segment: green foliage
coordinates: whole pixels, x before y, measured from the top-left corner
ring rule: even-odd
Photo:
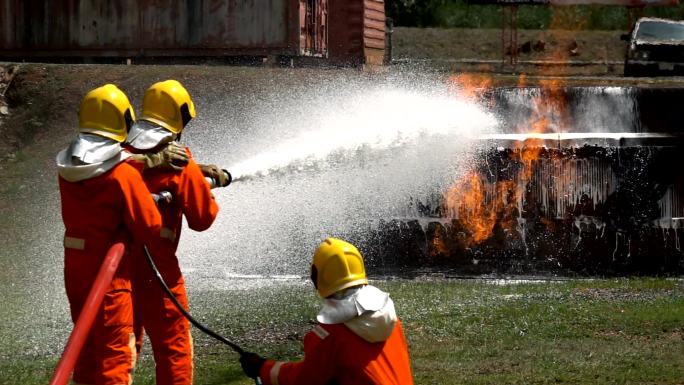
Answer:
[[[496,6],[490,6],[468,5],[463,1],[451,2],[444,4],[437,9],[435,14],[436,26],[454,26],[471,25],[475,28],[498,28],[501,24],[501,9]]]
[[[393,19],[395,26],[425,27],[464,28],[500,28],[502,20],[501,6],[495,5],[471,5],[465,0],[387,0],[386,5],[387,15]],[[556,7],[537,5],[520,5],[518,9],[518,28],[525,29],[548,29],[546,28],[573,30],[587,29],[592,30],[628,30],[629,18],[628,7],[595,5],[583,5]],[[649,7],[644,10],[644,15],[680,20],[684,19],[684,3],[676,7]]]
[[[451,2],[448,0],[394,0],[392,1],[386,1],[385,6],[387,15],[393,18],[395,25],[408,26],[427,27],[437,25],[437,9]]]
[[[644,12],[644,16],[658,17],[662,18],[666,18],[680,20],[684,20],[684,2],[677,7],[673,8],[654,7],[646,8]]]
[[[518,12],[518,26],[522,29],[547,29],[553,16],[553,11],[552,7],[526,6],[520,8]]]
[[[602,30],[609,30],[622,29],[626,30],[630,28],[629,23],[629,13],[626,7],[604,6],[594,6],[589,16],[589,24],[593,29]]]

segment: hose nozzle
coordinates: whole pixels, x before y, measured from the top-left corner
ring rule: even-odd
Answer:
[[[157,206],[170,203],[173,199],[173,195],[168,191],[162,191],[160,192],[151,194],[154,201]]]
[[[209,183],[212,189],[214,188],[221,187],[225,187],[231,184],[232,180],[232,175],[225,168],[220,171],[224,174],[226,181],[224,184],[219,184],[220,181],[213,177],[207,176],[205,176],[205,180]]]

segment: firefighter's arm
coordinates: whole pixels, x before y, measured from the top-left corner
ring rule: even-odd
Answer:
[[[305,352],[304,359],[298,362],[279,362],[272,360],[267,360],[261,368],[260,375],[264,385],[270,385],[274,384],[285,385],[307,384],[314,385],[324,385],[333,380],[337,367],[337,363],[336,359],[337,355],[335,338],[319,324],[315,328],[304,337],[304,348]]]
[[[132,154],[130,158],[143,170],[155,168],[171,169],[175,171],[181,171],[185,166],[189,160],[189,156],[184,147],[175,142],[170,142],[160,150],[157,152],[135,152],[135,149],[128,148],[131,150]]]
[[[202,231],[208,229],[215,219],[218,212],[218,207],[211,192],[209,184],[205,179],[197,163],[190,159],[187,165],[182,172],[177,194],[179,195],[180,203],[189,227],[196,231]]]
[[[137,239],[142,239],[159,236],[162,223],[162,219],[155,203],[140,174],[135,168],[127,164],[121,166],[122,178],[119,178],[121,190],[125,198],[124,221],[126,225]]]

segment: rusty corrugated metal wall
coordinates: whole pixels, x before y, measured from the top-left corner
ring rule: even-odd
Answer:
[[[111,1],[89,0],[67,0],[57,1],[35,0],[0,0],[0,52],[5,56],[16,54],[28,56],[32,55],[137,56],[201,55],[230,54],[237,50],[241,54],[299,54],[299,0],[121,0]]]

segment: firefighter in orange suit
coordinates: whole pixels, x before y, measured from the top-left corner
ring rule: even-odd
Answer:
[[[315,251],[311,268],[311,278],[321,297],[325,299],[323,306],[317,316],[318,324],[304,338],[304,359],[297,362],[280,362],[264,359],[255,353],[246,353],[239,358],[243,371],[251,378],[260,377],[264,385],[325,384],[355,385],[368,384],[395,384],[408,385],[413,384],[408,349],[401,324],[396,314],[393,303],[388,294],[368,284],[363,259],[356,247],[340,239],[328,238]]]
[[[168,80],[154,84],[146,90],[143,100],[142,115],[129,133],[127,147],[133,153],[153,153],[164,148],[175,147],[185,152],[188,162],[173,169],[162,167],[147,169],[143,172],[143,179],[151,192],[169,191],[172,196],[171,202],[160,205],[163,225],[160,233],[145,242],[162,277],[177,299],[187,310],[188,302],[183,278],[176,253],[181,233],[182,219],[185,215],[188,226],[195,231],[202,231],[210,228],[219,210],[201,168],[193,159],[189,151],[176,142],[185,126],[196,115],[194,105],[187,90],[176,80]],[[154,274],[144,259],[142,243],[134,246],[133,286],[137,344],[138,352],[142,345],[143,328],[151,342],[156,368],[156,383],[166,385],[192,384],[192,342],[189,323],[176,308],[155,279]],[[225,174],[213,166],[202,166],[214,169],[219,185],[224,186],[229,182]]]
[[[82,101],[79,112],[79,135],[67,148],[59,152],[56,160],[58,168],[63,222],[65,226],[65,284],[72,318],[75,322],[81,311],[90,289],[108,250],[115,242],[123,241],[128,249],[130,240],[143,240],[158,234],[161,228],[161,217],[152,198],[130,156],[121,146],[135,118],[134,112],[126,95],[114,85],[108,84],[88,92]],[[103,302],[74,369],[73,381],[78,384],[117,385],[130,383],[135,359],[130,271],[130,255],[125,253],[111,283],[106,291]]]

